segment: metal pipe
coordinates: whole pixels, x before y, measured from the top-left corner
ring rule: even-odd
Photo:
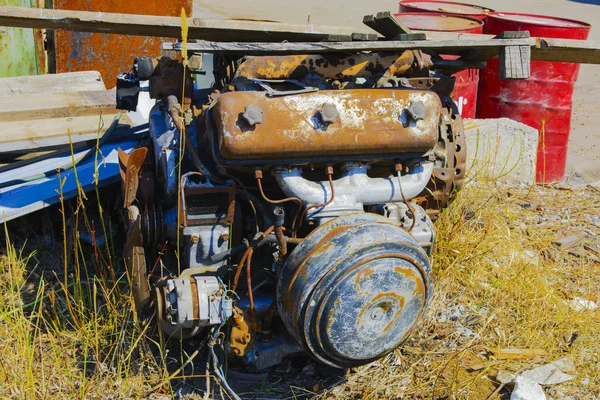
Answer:
[[[321,218],[334,217],[344,213],[362,211],[364,205],[379,204],[390,202],[402,202],[405,198],[409,200],[420,194],[425,188],[431,177],[433,169],[433,162],[423,162],[414,167],[398,181],[395,176],[391,178],[372,178],[367,175],[367,166],[354,163],[350,163],[345,166],[346,170],[340,179],[333,181],[336,195],[334,200],[328,205],[310,214],[306,214],[308,219],[317,216]],[[331,197],[331,191],[327,182],[321,181],[311,181],[303,177],[301,168],[296,167],[290,169],[279,168],[275,169],[274,174],[279,185],[286,195],[300,198],[306,204],[318,204]]]

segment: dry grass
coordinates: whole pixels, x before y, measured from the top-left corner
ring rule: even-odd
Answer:
[[[600,311],[574,311],[564,300],[583,298],[596,301],[600,278],[597,264],[587,259],[570,255],[556,247],[552,242],[573,228],[599,234],[598,227],[590,224],[590,214],[599,215],[600,193],[591,189],[574,192],[543,188],[505,189],[493,184],[480,184],[467,187],[437,223],[438,240],[434,257],[435,295],[426,319],[417,332],[403,347],[379,362],[346,373],[344,382],[320,394],[324,398],[448,398],[487,399],[501,386],[495,379],[498,370],[515,372],[568,356],[575,362],[577,378],[558,387],[565,395],[576,394],[578,398],[598,398],[600,394],[600,344]],[[168,375],[147,349],[151,339],[134,321],[129,298],[122,294],[124,276],[117,274],[113,279],[108,268],[114,254],[84,263],[82,246],[72,255],[74,239],[66,238],[71,244],[64,256],[70,260],[65,275],[33,273],[44,269],[43,261],[36,267],[8,241],[0,266],[0,398],[136,398],[148,396],[152,388],[165,383]],[[493,350],[498,348],[541,349],[544,355],[501,361]],[[163,386],[162,393],[171,393],[168,386]],[[505,388],[496,394],[506,396]]]
[[[600,193],[591,188],[575,192],[544,188],[503,189],[491,183],[468,186],[437,222],[438,240],[433,260],[435,293],[426,321],[406,344],[384,360],[348,373],[346,382],[327,394],[335,398],[437,398],[486,399],[506,395],[495,378],[499,370],[517,372],[565,357],[574,360],[577,378],[546,392],[560,398],[560,393],[582,398],[600,398],[600,310],[575,311],[565,302],[576,297],[596,301],[600,284],[600,265],[586,258],[575,257],[557,248],[553,242],[572,230],[580,231],[587,230],[591,240],[600,230],[590,223],[590,214],[600,215]],[[499,359],[494,349],[541,349],[544,355],[505,360]]]

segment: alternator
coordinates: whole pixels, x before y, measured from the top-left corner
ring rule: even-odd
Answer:
[[[180,329],[185,330],[185,336],[190,337],[200,332],[201,328],[224,323],[232,314],[232,299],[226,296],[226,288],[215,276],[184,276],[179,278],[166,280],[166,285],[159,290],[157,301],[162,303],[162,312],[163,328],[168,334]]]

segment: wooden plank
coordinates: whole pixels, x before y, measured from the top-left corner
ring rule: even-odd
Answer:
[[[376,41],[378,40],[378,36],[377,34],[357,33],[353,33],[351,36],[352,41]]]
[[[97,139],[100,115],[89,115],[88,116],[44,119],[0,122],[0,153],[7,152],[26,152],[64,145],[69,143],[69,132],[74,143]],[[104,126],[100,131],[101,135],[105,132],[116,114],[102,115]],[[128,119],[124,116],[120,122],[127,125]]]
[[[169,17],[136,15],[12,7],[0,7],[0,26],[72,30],[76,31],[114,33],[147,36],[158,36],[176,38],[181,36],[181,18]],[[333,34],[350,35],[358,32],[354,29],[340,27],[286,24],[279,23],[237,20],[203,20],[191,17],[188,21],[188,38],[215,41],[260,42],[280,42],[284,40],[297,42],[322,40]],[[332,46],[321,48],[311,47],[292,54],[312,52],[367,51],[395,51],[407,49],[437,50],[426,43],[430,40],[437,42],[444,41],[447,45],[437,48],[450,54],[450,42],[454,41],[457,48],[452,54],[459,54],[458,48],[464,51],[469,43],[474,48],[485,48],[497,50],[498,46],[509,45],[497,42],[495,46],[488,43],[492,35],[462,34],[438,32],[427,32],[427,41],[407,41],[405,46],[393,45],[382,45],[378,42],[363,42],[367,46],[359,47]],[[600,64],[600,46],[594,42],[563,39],[530,38],[528,44],[532,47],[531,60],[572,62]],[[261,54],[270,54],[266,48]],[[286,49],[279,49],[279,54],[283,53]],[[528,45],[522,42],[514,45]],[[370,45],[378,46],[371,50]]]
[[[499,56],[499,75],[500,79],[525,79],[530,77],[530,71],[531,49],[529,46],[509,46],[501,49]]]
[[[430,50],[440,51],[446,54],[461,54],[474,48],[488,49],[497,54],[499,49],[504,46],[515,45],[530,45],[530,39],[492,39],[488,40],[455,40],[445,41],[441,40],[413,41],[342,42],[324,42],[314,43],[310,42],[294,43],[275,43],[255,42],[251,43],[237,42],[212,42],[202,41],[187,44],[188,51],[214,53],[225,53],[251,55],[286,54],[311,54],[343,52],[374,51],[399,51],[420,49],[425,51]],[[165,44],[164,50],[181,50],[181,43]]]
[[[390,33],[390,36],[385,38],[393,38],[399,35],[404,34],[409,34],[413,32],[410,29],[395,18],[388,10],[384,12],[378,12],[375,17],[376,23],[381,26]]]
[[[594,41],[590,41],[561,39],[555,39],[535,38],[535,46],[531,48],[531,60],[540,61],[574,62],[584,64],[600,64],[600,45]]]
[[[173,17],[64,10],[31,8],[7,7],[0,7],[0,26],[8,26],[65,30],[87,32],[97,32],[144,36],[155,36],[177,38],[181,38],[181,18]],[[322,40],[333,34],[350,35],[357,29],[327,26],[290,24],[271,22],[240,20],[205,20],[198,18],[189,18],[187,22],[189,39],[200,39],[214,41],[293,41]]]
[[[584,64],[600,64],[600,44],[591,40],[579,40],[546,38],[535,37],[530,39],[531,51],[531,60],[538,61],[567,62],[572,62]],[[426,32],[427,40],[457,40],[455,41],[466,40],[470,41],[477,40],[486,41],[494,38],[494,35],[480,34],[460,34],[448,32]]]
[[[101,91],[53,93],[41,95],[22,95],[6,96],[0,97],[0,122],[6,122],[22,120],[34,120],[50,118],[60,118],[93,115],[97,116],[101,114],[108,115],[117,113],[116,106],[115,91],[110,91],[105,90]]]
[[[380,12],[375,15],[365,15],[363,18],[363,24],[364,24],[388,39],[392,39],[402,34],[412,33],[412,31],[395,19],[389,10],[385,12]]]
[[[38,75],[25,76],[6,78],[0,78],[0,97],[6,96],[36,94],[37,95],[48,93],[70,92],[79,91],[93,91],[106,90],[105,85],[98,71],[84,71],[82,72],[76,72],[56,74]]]
[[[500,50],[499,58],[500,60],[499,74],[501,79],[524,79],[530,77],[531,46],[509,46]],[[530,34],[529,31],[505,31],[495,37],[497,38],[508,39],[525,38],[529,38]]]

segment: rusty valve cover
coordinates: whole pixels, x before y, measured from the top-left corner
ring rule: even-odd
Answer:
[[[267,97],[266,92],[229,92],[219,97],[212,109],[216,132],[215,144],[218,158],[224,163],[246,161],[262,162],[276,160],[308,160],[321,157],[344,156],[355,156],[361,158],[378,155],[387,156],[405,153],[424,153],[432,149],[438,140],[438,128],[442,106],[439,97],[431,91],[407,89],[350,89],[322,91],[278,97]],[[424,112],[417,116],[411,110],[416,108]],[[249,110],[256,118],[248,118]]]
[[[317,360],[336,367],[347,368],[368,363],[393,350],[406,339],[422,316],[432,292],[429,261],[424,251],[408,233],[385,217],[374,214],[357,213],[338,217],[316,229],[295,249],[286,262],[281,272],[278,284],[277,297],[279,312],[288,330],[305,351]]]

